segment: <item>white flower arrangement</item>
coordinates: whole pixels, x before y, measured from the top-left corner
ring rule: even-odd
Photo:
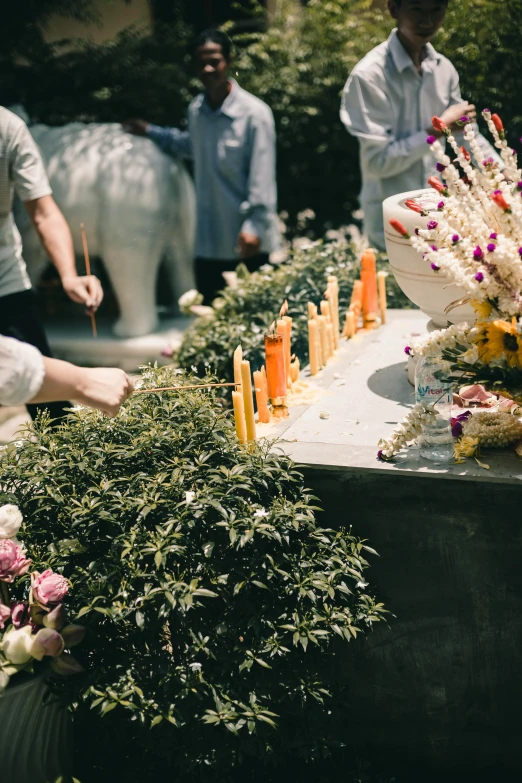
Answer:
[[[192,314],[191,308],[197,305],[201,305],[203,301],[203,295],[195,289],[190,289],[180,296],[178,300],[178,305],[181,312],[188,315]]]
[[[433,408],[417,403],[398,426],[394,430],[390,438],[379,440],[379,446],[378,459],[385,461],[391,460],[400,450],[419,437],[424,427],[436,418],[437,413]]]

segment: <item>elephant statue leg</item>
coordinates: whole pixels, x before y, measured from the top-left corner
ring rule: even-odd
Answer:
[[[176,303],[179,297],[188,290],[195,288],[194,265],[194,254],[196,225],[195,220],[196,210],[194,186],[190,177],[184,168],[177,162],[178,173],[175,179],[178,186],[176,214],[171,220],[169,237],[166,244],[164,254],[166,269],[170,284],[171,291]]]
[[[157,328],[158,322],[156,306],[156,279],[162,250],[160,241],[152,241],[148,235],[144,238],[138,236],[129,247],[113,241],[103,252],[104,264],[108,272],[120,309],[120,316],[113,328],[114,334],[119,337],[137,337],[151,333]]]

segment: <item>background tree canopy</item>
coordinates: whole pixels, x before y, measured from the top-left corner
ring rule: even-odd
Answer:
[[[235,72],[242,85],[265,100],[274,110],[278,132],[280,209],[289,212],[291,223],[299,211],[310,207],[317,213],[317,224],[346,222],[357,203],[359,180],[357,145],[340,124],[338,111],[341,90],[356,61],[386,37],[393,25],[387,13],[372,7],[372,0],[311,0],[303,7],[293,0],[277,0],[276,11],[270,25],[261,25],[263,10],[252,0],[242,0],[233,12],[236,18],[249,16],[261,31],[247,34],[233,21],[226,25],[238,44]],[[129,116],[141,116],[161,124],[183,125],[187,104],[199,88],[191,78],[187,49],[198,19],[190,0],[154,0],[156,22],[153,34],[145,37],[131,28],[112,41],[96,46],[84,42],[82,48],[56,56],[61,47],[45,44],[39,28],[53,12],[85,19],[93,18],[92,0],[23,0],[10,4],[0,32],[0,103],[23,101],[34,120],[55,124],[71,121],[120,121]],[[522,99],[518,82],[522,64],[522,52],[518,40],[522,0],[461,0],[451,3],[444,27],[434,44],[454,62],[460,74],[463,93],[481,109],[486,106],[502,114],[513,143],[522,133]]]

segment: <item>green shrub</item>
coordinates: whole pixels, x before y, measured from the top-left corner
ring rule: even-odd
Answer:
[[[62,572],[71,582],[69,605],[90,631],[77,653],[88,671],[80,685],[80,706],[95,708],[114,735],[108,751],[119,767],[121,780],[134,781],[134,773],[122,771],[127,757],[146,773],[162,772],[161,780],[177,780],[180,773],[207,782],[215,769],[218,779],[245,759],[267,760],[278,753],[316,759],[337,736],[329,716],[329,671],[349,641],[381,619],[383,607],[374,601],[365,578],[367,546],[347,532],[348,519],[340,520],[337,531],[319,528],[313,501],[293,463],[267,445],[239,446],[231,419],[211,390],[135,394],[115,420],[89,409],[79,409],[58,429],[49,428],[44,419],[35,424],[34,439],[4,450],[0,459],[0,502],[17,502],[25,516],[23,539],[36,566]],[[170,369],[145,371],[143,380],[147,388],[195,380]],[[94,713],[84,723],[95,735]]]
[[[278,266],[266,266],[260,271],[251,275],[241,266],[238,288],[224,290],[218,302],[219,307],[213,316],[200,319],[184,333],[182,344],[176,354],[176,361],[183,367],[196,369],[200,375],[209,370],[224,380],[233,381],[233,351],[241,342],[244,354],[255,370],[264,364],[264,334],[278,313],[284,299],[289,303],[289,315],[293,318],[292,331],[292,349],[304,367],[308,362],[308,301],[318,304],[323,297],[329,273],[338,275],[340,312],[342,318],[349,304],[354,280],[360,277],[359,257],[353,245],[339,242],[326,243],[318,242],[306,249],[295,250],[288,261]],[[387,278],[388,306],[411,308],[412,304],[399,289],[392,275]],[[378,268],[387,269],[389,263],[382,255],[378,261]]]

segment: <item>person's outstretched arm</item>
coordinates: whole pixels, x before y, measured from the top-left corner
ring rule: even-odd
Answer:
[[[190,159],[192,156],[192,147],[189,132],[175,128],[158,126],[141,119],[131,119],[124,122],[122,126],[125,130],[135,135],[146,136],[156,143],[163,152],[171,156]]]
[[[12,338],[0,336],[0,405],[9,406],[22,405],[28,402],[41,403],[69,399],[100,410],[109,415],[116,415],[120,406],[133,391],[133,383],[126,373],[116,368],[81,368],[64,361],[43,357],[35,347]]]

